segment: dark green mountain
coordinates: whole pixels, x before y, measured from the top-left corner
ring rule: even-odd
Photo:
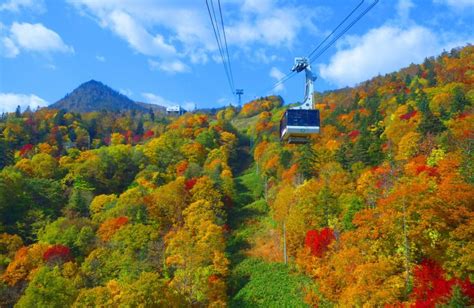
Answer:
[[[149,111],[151,104],[142,104],[134,102],[126,96],[118,92],[98,81],[91,80],[82,84],[62,99],[55,103],[49,106],[49,108],[57,109],[61,109],[72,112],[89,112],[106,110],[109,111],[126,111],[130,110],[143,111]],[[165,107],[153,105],[153,109],[158,108],[163,108]]]
[[[147,110],[151,110],[156,113],[165,113],[166,111],[166,107],[159,105],[147,103],[141,102],[135,102],[137,105],[141,107],[146,109]]]

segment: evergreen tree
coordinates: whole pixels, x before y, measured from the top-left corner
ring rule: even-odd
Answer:
[[[440,119],[433,115],[431,111],[428,112],[423,114],[421,122],[418,128],[419,131],[425,135],[429,133],[437,134],[445,130],[446,129],[442,122],[441,123]]]
[[[71,217],[80,216],[89,216],[89,205],[92,200],[93,196],[92,192],[93,188],[85,181],[81,177],[75,180],[74,186],[70,195],[69,201],[64,210],[67,216]]]
[[[68,216],[86,216],[88,212],[88,204],[85,199],[83,195],[83,193],[80,189],[74,188],[69,199],[69,202],[65,209],[66,209]]]
[[[436,84],[436,75],[434,71],[434,59],[432,58],[426,58],[423,64],[424,67],[426,72],[426,80],[428,81],[428,85],[431,86],[437,85]]]
[[[9,146],[5,139],[0,136],[0,169],[1,169],[13,163],[14,161],[14,155],[12,150]]]
[[[150,119],[153,123],[155,120],[155,115],[152,108],[149,108],[149,113],[148,111],[150,118]]]
[[[91,139],[91,140],[95,138],[97,134],[97,119],[95,118],[93,118],[87,126],[87,128],[89,135]]]
[[[311,144],[306,144],[301,146],[300,151],[300,156],[298,162],[299,170],[302,175],[303,175],[304,179],[308,179],[316,175],[316,171],[314,165],[317,161],[317,153],[312,149]]]
[[[340,163],[345,170],[349,170],[351,165],[351,157],[350,159],[351,154],[350,147],[348,143],[343,143],[339,149],[337,151],[335,157],[337,162]]]
[[[439,118],[434,115],[429,107],[429,104],[427,96],[423,91],[419,91],[421,92],[416,98],[417,103],[419,111],[422,113],[422,118],[420,123],[418,127],[418,131],[424,135],[429,133],[433,134],[437,134],[445,130],[446,128]]]
[[[451,114],[455,114],[459,112],[463,112],[464,111],[466,107],[471,106],[471,104],[470,100],[466,97],[464,93],[460,87],[456,87],[454,90],[454,98],[452,103],[450,107],[450,110]]]
[[[139,121],[137,125],[137,127],[135,131],[135,134],[138,136],[142,136],[144,133],[143,119],[140,117]]]
[[[63,110],[59,110],[56,114],[53,120],[54,125],[57,126],[64,126],[66,124],[64,119],[65,111]]]
[[[358,162],[358,161],[362,162],[367,165],[370,164],[370,158],[368,152],[369,147],[371,144],[370,140],[366,136],[362,135],[358,141],[355,144],[353,148],[353,152],[352,163]]]
[[[18,105],[15,112],[15,116],[16,118],[20,118],[21,116],[21,107]]]

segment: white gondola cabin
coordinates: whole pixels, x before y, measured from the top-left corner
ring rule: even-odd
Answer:
[[[296,58],[292,71],[299,72],[304,70],[306,74],[305,97],[303,102],[300,106],[286,110],[280,122],[280,137],[281,141],[294,144],[302,144],[310,142],[310,136],[320,133],[320,115],[319,110],[313,108],[313,94],[314,90],[313,86],[313,82],[316,78],[312,74],[310,65],[308,59],[304,58]]]
[[[280,136],[282,141],[290,143],[307,143],[309,140],[309,136],[314,135],[320,133],[320,121],[319,110],[313,109],[288,109],[284,114],[280,122]]]

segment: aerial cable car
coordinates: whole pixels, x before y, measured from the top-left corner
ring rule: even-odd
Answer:
[[[310,64],[308,58],[295,58],[295,63],[291,71],[299,73],[304,70],[306,76],[305,95],[302,105],[292,108],[286,110],[280,122],[280,140],[292,144],[304,144],[310,142],[310,137],[320,133],[320,111],[314,108],[313,97],[314,88],[313,83],[316,79],[311,70]]]

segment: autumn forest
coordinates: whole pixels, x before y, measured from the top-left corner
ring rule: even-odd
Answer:
[[[0,307],[9,307],[312,307],[462,307],[474,305],[474,47],[469,44],[384,76],[378,76],[355,87],[315,94],[316,107],[321,112],[321,133],[304,145],[284,144],[279,139],[279,122],[284,111],[295,102],[284,102],[280,96],[261,97],[245,104],[240,108],[230,106],[213,113],[189,112],[177,117],[150,110],[76,112],[47,108],[2,114],[0,122]]]

